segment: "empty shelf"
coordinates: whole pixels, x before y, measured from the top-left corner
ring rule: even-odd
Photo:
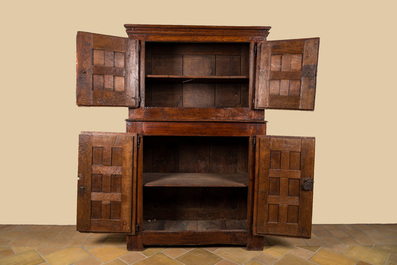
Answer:
[[[248,183],[248,173],[242,174],[231,174],[223,173],[225,174],[213,173],[143,173],[143,180],[144,186],[149,187],[247,187]]]
[[[156,80],[163,81],[173,81],[177,82],[182,81],[180,82],[201,81],[225,81],[229,80],[234,81],[238,80],[243,81],[243,80],[247,81],[249,78],[249,76],[191,76],[171,75],[146,75],[146,79],[156,81]]]

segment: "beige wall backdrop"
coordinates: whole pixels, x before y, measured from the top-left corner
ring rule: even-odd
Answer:
[[[213,1],[75,1],[39,1],[10,1],[0,6],[1,48],[0,72],[1,76],[0,199],[0,224],[75,224],[76,203],[78,135],[80,131],[124,132],[127,108],[78,108],[75,104],[75,39],[78,30],[126,37],[123,25],[127,23],[211,25],[272,26],[268,40],[313,37],[321,37],[315,112],[283,111],[267,111],[268,133],[273,135],[316,136],[315,186],[313,223],[397,223],[397,166],[397,132],[396,128],[397,70],[395,1]]]

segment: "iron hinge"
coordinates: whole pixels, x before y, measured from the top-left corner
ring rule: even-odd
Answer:
[[[252,144],[254,147],[256,144],[256,137],[253,137]]]
[[[138,233],[140,228],[139,225],[135,225],[135,232]]]
[[[254,54],[256,57],[257,53],[257,43],[255,43],[254,46]]]
[[[139,149],[141,141],[140,139],[141,139],[138,135],[137,140],[137,149]]]
[[[138,53],[141,54],[141,42],[139,42],[138,45]]]

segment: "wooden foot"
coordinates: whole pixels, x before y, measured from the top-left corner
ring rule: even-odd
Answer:
[[[140,251],[144,249],[142,238],[142,235],[127,235],[127,250],[130,251]]]
[[[255,236],[251,235],[248,237],[247,244],[247,250],[263,250],[264,246],[264,237],[262,236]]]

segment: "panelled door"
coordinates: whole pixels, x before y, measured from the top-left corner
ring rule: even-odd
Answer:
[[[78,193],[77,218],[77,231],[88,232],[124,232],[134,234],[136,215],[136,185],[137,163],[137,135],[129,133],[97,133],[85,132],[80,134],[79,141]]]
[[[312,38],[310,39],[300,39],[273,41],[265,41],[258,43],[257,62],[256,76],[255,85],[256,89],[255,98],[255,108],[260,109],[284,109],[307,110],[314,110],[319,44],[319,38]]]
[[[77,37],[77,105],[82,106],[115,106],[138,107],[139,103],[139,41],[134,39],[124,38],[84,32],[78,32]]]
[[[256,197],[254,213],[254,234],[261,235],[275,235],[299,237],[311,237],[313,189],[314,159],[314,152],[315,138],[263,136],[259,136],[256,147]]]

